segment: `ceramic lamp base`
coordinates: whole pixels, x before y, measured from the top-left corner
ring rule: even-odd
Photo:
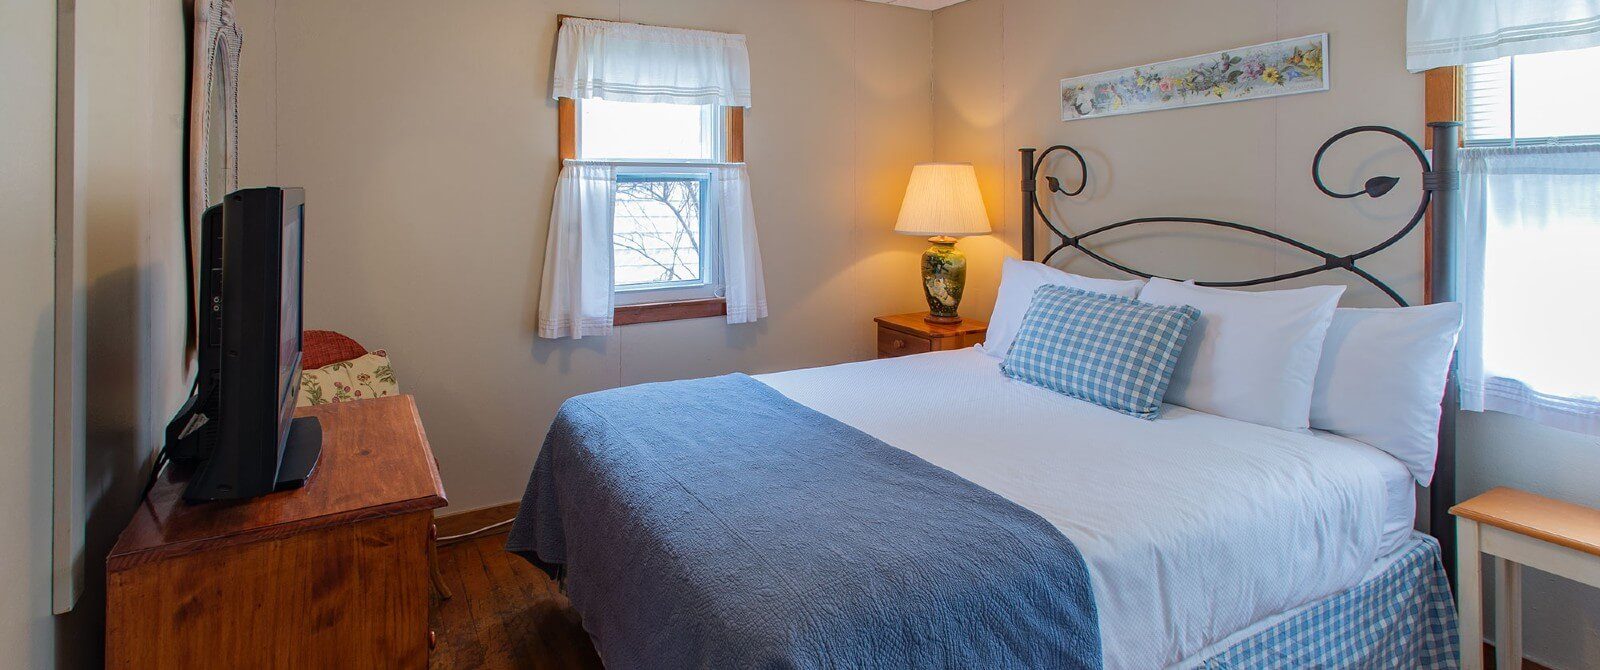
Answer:
[[[931,323],[959,323],[961,319],[957,312],[964,288],[966,273],[966,257],[954,247],[956,239],[952,237],[939,236],[929,239],[934,244],[922,254],[921,261],[922,276],[929,313],[924,319]]]

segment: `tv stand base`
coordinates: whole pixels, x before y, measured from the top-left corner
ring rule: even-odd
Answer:
[[[276,479],[275,491],[282,491],[302,487],[314,470],[319,460],[322,448],[322,427],[318,417],[301,417],[293,419]]]

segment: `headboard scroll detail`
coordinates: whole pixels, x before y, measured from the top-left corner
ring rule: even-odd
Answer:
[[[1321,259],[1320,264],[1268,276],[1236,281],[1197,281],[1200,285],[1220,287],[1245,287],[1284,281],[1335,269],[1348,271],[1379,289],[1399,306],[1409,304],[1394,289],[1359,266],[1358,262],[1388,248],[1412,232],[1424,220],[1435,191],[1455,188],[1453,170],[1435,172],[1422,148],[1407,135],[1390,127],[1369,125],[1350,128],[1333,135],[1319,147],[1311,163],[1311,177],[1318,189],[1329,197],[1343,199],[1365,196],[1372,198],[1385,197],[1402,179],[1394,176],[1375,176],[1367,180],[1362,189],[1348,193],[1337,192],[1327,186],[1321,175],[1322,160],[1329,149],[1342,139],[1361,133],[1376,133],[1393,137],[1409,149],[1418,162],[1423,190],[1414,213],[1402,227],[1389,237],[1365,249],[1350,254],[1337,254],[1258,226],[1204,217],[1176,216],[1144,217],[1113,222],[1076,235],[1052,220],[1037,196],[1039,174],[1052,154],[1063,151],[1078,164],[1080,178],[1075,188],[1068,190],[1056,176],[1043,175],[1049,193],[1073,198],[1083,192],[1088,182],[1088,166],[1081,152],[1068,145],[1051,146],[1035,157],[1036,149],[1021,149],[1025,172],[1022,185],[1026,208],[1025,216],[1036,215],[1061,240],[1041,260],[1046,263],[1062,250],[1073,249],[1102,264],[1132,275],[1148,278],[1156,275],[1111,259],[1086,244],[1087,240],[1111,231],[1151,223],[1186,223],[1229,229],[1273,240]],[[1023,240],[1024,258],[1033,260],[1032,226],[1029,220]]]

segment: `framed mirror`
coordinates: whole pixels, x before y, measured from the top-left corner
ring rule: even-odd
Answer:
[[[238,189],[238,79],[242,35],[235,18],[233,0],[192,0],[194,27],[191,58],[187,136],[186,241],[191,301],[198,285],[199,247],[201,219],[207,208],[220,202],[226,194]],[[189,325],[190,349],[194,348],[199,306],[192,306]]]

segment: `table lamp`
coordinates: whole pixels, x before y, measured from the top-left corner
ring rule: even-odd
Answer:
[[[933,323],[959,323],[961,319],[957,312],[964,288],[966,273],[966,258],[954,245],[958,236],[990,233],[991,228],[982,200],[974,168],[970,163],[922,163],[914,166],[909,185],[898,216],[895,232],[908,235],[929,236],[933,244],[921,257],[922,278],[929,311],[924,320]]]

